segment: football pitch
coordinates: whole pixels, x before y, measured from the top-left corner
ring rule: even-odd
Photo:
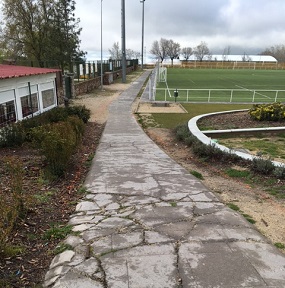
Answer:
[[[162,101],[193,102],[224,102],[247,103],[262,103],[285,102],[285,70],[264,70],[242,69],[237,70],[229,69],[194,69],[172,68],[167,68],[166,82],[157,82],[156,91],[155,101]],[[178,97],[174,98],[174,93],[177,89],[178,93]]]

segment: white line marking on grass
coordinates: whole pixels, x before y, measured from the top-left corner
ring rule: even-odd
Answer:
[[[165,81],[168,92],[168,93],[171,98],[171,95],[167,82],[166,83]]]
[[[248,91],[254,92],[255,91],[255,93],[259,95],[263,96],[268,99],[272,99],[272,98],[264,94],[257,92],[254,90],[243,87],[238,85],[235,85],[235,86]]]

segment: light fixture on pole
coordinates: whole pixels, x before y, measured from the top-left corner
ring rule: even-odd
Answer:
[[[103,90],[103,37],[102,33],[103,35],[102,30],[102,4],[103,0],[101,0],[101,90]]]
[[[140,0],[140,3],[142,3],[142,40],[141,55],[141,69],[143,69],[143,65],[144,49],[144,4],[145,0]]]

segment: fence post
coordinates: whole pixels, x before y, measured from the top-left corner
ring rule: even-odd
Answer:
[[[231,93],[230,102],[232,102],[233,94],[233,90],[232,88]]]
[[[209,91],[208,102],[210,102],[211,92],[210,88]]]
[[[255,98],[255,90],[254,90],[252,102],[254,102]]]
[[[152,96],[152,91],[151,90],[152,85],[151,76],[149,79],[149,100],[153,100],[151,99],[155,97],[152,97],[155,95]],[[153,93],[154,95],[154,91]]]
[[[275,98],[275,102],[277,102],[278,93],[278,89],[276,92]]]
[[[188,96],[189,90],[187,88],[187,103],[189,101]]]

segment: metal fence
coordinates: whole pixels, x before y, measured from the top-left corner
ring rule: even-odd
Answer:
[[[195,102],[215,102],[256,103],[285,102],[285,90],[271,90],[249,89],[183,89],[163,88],[159,88],[153,87],[153,100],[160,101],[164,101]],[[175,92],[178,92],[178,97],[177,95]]]

